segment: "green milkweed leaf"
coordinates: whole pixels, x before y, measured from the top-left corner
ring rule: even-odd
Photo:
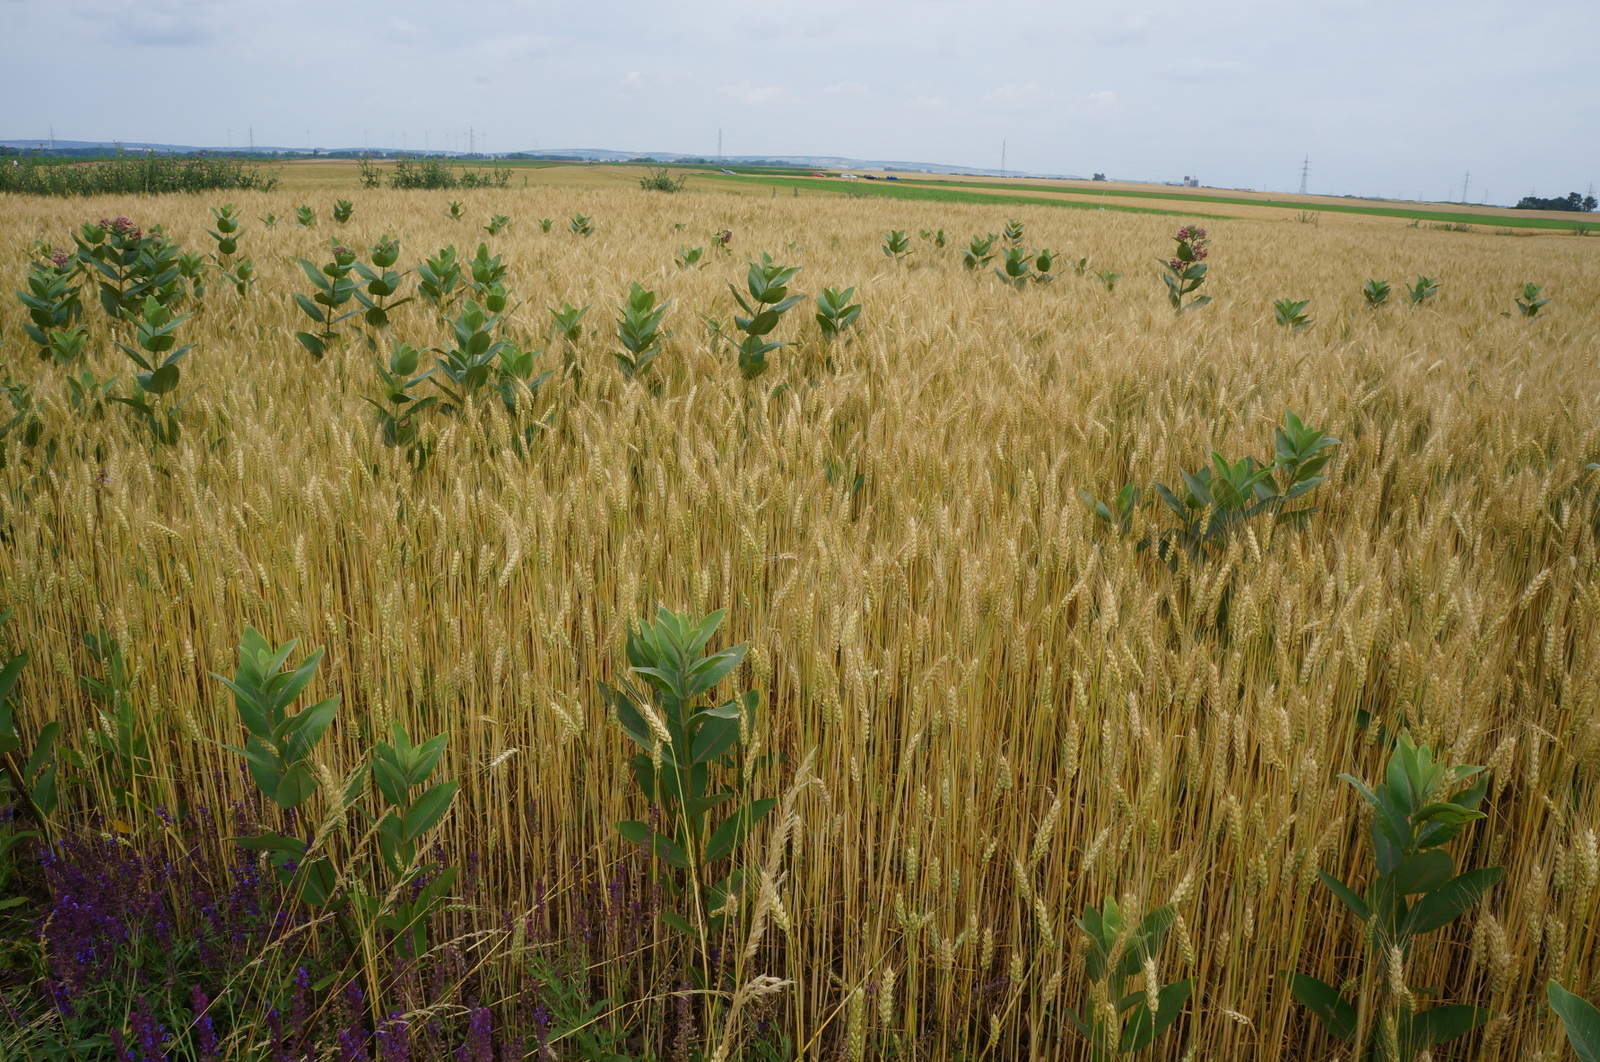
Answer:
[[[279,807],[284,809],[295,808],[302,804],[316,791],[317,783],[311,768],[303,762],[291,764],[277,782],[276,791],[271,797]]]
[[[1153,1019],[1145,1002],[1140,1001],[1122,1030],[1121,1049],[1124,1053],[1141,1051],[1150,1046],[1178,1017],[1194,986],[1193,979],[1187,979],[1162,987],[1159,993],[1158,1009]]]
[[[1454,1004],[1431,1008],[1412,1015],[1408,1023],[1402,1016],[1401,1039],[1413,1050],[1420,1050],[1458,1037],[1487,1022],[1492,1015],[1487,1009],[1464,1005]]]
[[[1469,871],[1455,877],[1417,902],[1406,927],[1409,934],[1418,935],[1442,927],[1455,919],[1473,906],[1485,892],[1500,880],[1505,868],[1497,866]]]
[[[1342,882],[1322,871],[1318,871],[1318,879],[1359,918],[1364,921],[1370,917],[1370,907],[1361,896]]]
[[[705,855],[707,862],[712,862],[730,855],[744,840],[752,828],[776,806],[777,800],[770,798],[764,798],[750,803],[739,813],[721,823],[713,833],[706,846]]]
[[[458,781],[449,781],[435,785],[423,793],[406,812],[402,832],[404,839],[408,842],[416,840],[437,824],[448,809],[459,786]]]
[[[1567,991],[1552,979],[1547,985],[1547,997],[1551,1008],[1561,1020],[1570,1043],[1581,1062],[1600,1062],[1600,1009],[1580,996]]]
[[[1337,989],[1311,976],[1296,972],[1291,974],[1291,990],[1296,1000],[1318,1017],[1332,1034],[1344,1042],[1352,1042],[1355,1036],[1357,1019],[1355,1008],[1338,993]]]
[[[1404,861],[1394,872],[1392,880],[1396,895],[1401,896],[1432,892],[1449,882],[1454,871],[1454,860],[1439,848],[1423,852]]]

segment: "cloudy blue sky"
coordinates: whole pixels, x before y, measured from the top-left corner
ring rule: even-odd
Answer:
[[[1311,156],[1311,191],[1457,199],[1469,170],[1468,199],[1508,202],[1531,191],[1556,195],[1600,181],[1600,28],[1596,0],[1387,0],[1126,0],[1122,2],[958,0],[675,0],[562,3],[516,0],[0,0],[5,59],[0,65],[0,139],[56,137],[219,145],[288,145],[463,148],[470,127],[480,150],[576,147],[715,153],[720,127],[726,154],[812,154],[999,167],[1003,141],[1011,170],[1164,180],[1197,173],[1208,185],[1295,190],[1303,156]]]

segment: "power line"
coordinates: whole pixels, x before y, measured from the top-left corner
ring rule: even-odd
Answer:
[[[1309,163],[1309,156],[1307,155],[1303,161],[1302,176],[1300,187],[1300,194],[1307,194],[1308,185]]]

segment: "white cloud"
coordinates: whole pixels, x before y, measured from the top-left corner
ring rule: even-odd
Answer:
[[[115,0],[83,0],[73,7],[79,18],[94,25],[101,35],[114,44],[156,46],[181,46],[207,43],[217,34],[216,20],[217,6],[215,0],[146,0],[140,3],[128,3]]]
[[[500,62],[506,62],[529,59],[546,54],[549,50],[551,43],[549,37],[527,34],[489,37],[478,42],[472,50],[475,54],[484,58]]]
[[[1234,61],[1226,61],[1195,58],[1186,58],[1171,62],[1163,69],[1170,75],[1183,80],[1206,80],[1242,72],[1246,69],[1242,64]]]
[[[1056,98],[1054,94],[1049,92],[1036,83],[1003,84],[983,96],[982,102],[993,108],[1009,111],[1023,111],[1035,109],[1052,101]]]
[[[617,81],[613,90],[620,99],[630,101],[636,100],[640,95],[655,87],[656,78],[652,77],[647,78],[640,70],[633,70]]]
[[[422,28],[403,18],[391,18],[388,22],[386,28],[388,35],[394,40],[408,44],[414,44],[423,41],[426,35]]]
[[[843,81],[824,87],[821,91],[825,95],[853,98],[863,98],[870,95],[872,91],[867,85],[853,81]]]
[[[1092,28],[1089,32],[1096,42],[1110,46],[1119,46],[1140,43],[1147,40],[1152,36],[1155,24],[1148,16],[1137,16],[1121,19],[1115,22]]]
[[[758,106],[776,102],[789,98],[789,91],[783,87],[775,85],[755,86],[746,81],[738,84],[719,88],[718,93],[732,98],[751,106]]]

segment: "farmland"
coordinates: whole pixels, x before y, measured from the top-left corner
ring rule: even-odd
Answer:
[[[8,895],[0,1054],[95,1058],[240,1059],[342,1057],[585,1058],[1088,1058],[1094,1033],[1171,1013],[1128,1057],[1293,1060],[1350,1056],[1289,974],[1315,977],[1359,1004],[1361,1034],[1398,1039],[1429,1006],[1478,1007],[1431,1058],[1563,1058],[1545,984],[1600,995],[1600,472],[1600,267],[1600,242],[1551,231],[1511,238],[1341,212],[1301,225],[1282,207],[1121,199],[1162,213],[1037,208],[1027,199],[852,197],[777,178],[695,176],[675,195],[638,189],[638,170],[551,166],[503,188],[430,193],[367,188],[331,163],[229,198],[243,227],[224,255],[212,197],[0,198],[5,454],[0,480],[0,661],[27,655],[11,693],[17,737],[5,830],[33,832],[0,854]],[[1379,876],[1364,795],[1414,742],[1448,765],[1485,767],[1434,796],[1483,785],[1442,850],[1460,873],[1500,867],[1453,917],[1379,955],[1323,874],[1363,893]],[[133,233],[80,226],[121,216],[204,258],[155,301],[105,313],[90,252]],[[284,720],[338,698],[317,736],[255,735],[278,759],[245,767],[252,681],[239,649],[290,643],[289,668],[323,650]],[[704,652],[744,645],[711,688],[683,698],[650,685],[677,665],[638,635],[662,607],[698,619],[726,609]],[[30,267],[82,287],[76,354],[27,334]],[[1162,280],[1179,224],[1204,223],[1208,273],[1176,313]],[[1276,476],[1234,506],[1218,483],[1214,455]],[[851,288],[860,316],[824,337],[815,296]],[[41,809],[29,754],[53,723],[53,802]],[[458,283],[429,292],[416,266],[457,248]],[[763,302],[750,270],[763,254],[796,274]],[[314,300],[348,275],[383,312]],[[760,334],[734,293],[761,309],[807,295]],[[1022,283],[995,276],[1008,244],[1030,252]],[[191,350],[160,380],[163,328]],[[726,801],[665,785],[696,770]],[[996,234],[990,261],[963,264],[972,236]],[[1127,923],[1097,952],[1109,897]],[[353,266],[403,275],[381,296]],[[1278,300],[1307,300],[1305,328],[1274,312]],[[1283,461],[1298,422],[1317,448]],[[1394,287],[1376,307],[1361,292],[1371,278]],[[679,700],[720,714],[675,718]],[[407,750],[442,737],[425,766]]]

